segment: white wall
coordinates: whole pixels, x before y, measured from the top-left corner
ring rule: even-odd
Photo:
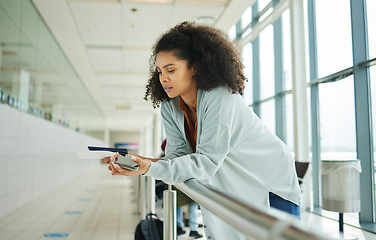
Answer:
[[[64,183],[74,178],[100,163],[94,160],[78,160],[76,156],[76,151],[86,151],[88,145],[97,145],[106,146],[104,142],[94,138],[86,136],[77,132],[12,108],[7,105],[0,104],[0,217],[7,214]]]
[[[103,131],[85,131],[85,134],[92,137],[97,139],[102,140],[104,141],[105,139],[105,132]]]

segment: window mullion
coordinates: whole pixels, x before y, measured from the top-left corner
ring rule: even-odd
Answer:
[[[372,122],[370,98],[370,86],[369,71],[368,67],[362,67],[358,65],[368,60],[366,24],[366,17],[365,0],[351,0],[351,16],[352,28],[353,50],[354,78],[355,100],[356,129],[357,155],[361,162],[362,172],[360,176],[360,196],[361,202],[360,223],[375,223],[375,202],[374,195],[375,188],[373,151],[372,126]]]

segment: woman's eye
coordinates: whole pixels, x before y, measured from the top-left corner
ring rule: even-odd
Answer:
[[[174,70],[168,70],[169,74],[170,73],[174,72]]]

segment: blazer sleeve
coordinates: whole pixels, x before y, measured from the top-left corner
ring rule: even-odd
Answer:
[[[181,145],[177,145],[178,157],[170,158],[171,155],[166,156],[164,161],[160,161],[152,163],[148,171],[145,175],[154,177],[163,181],[168,184],[173,184],[183,182],[192,178],[200,180],[208,179],[215,174],[222,164],[231,148],[230,140],[231,138],[231,131],[228,127],[221,124],[221,116],[223,116],[222,105],[222,98],[213,93],[201,100],[199,107],[200,116],[197,117],[201,120],[201,131],[196,147],[196,153],[188,154],[178,156],[181,151],[179,151]],[[163,117],[165,123],[167,139],[167,145],[171,138],[175,141],[179,142],[179,134],[175,126],[171,121],[171,114],[167,114]]]

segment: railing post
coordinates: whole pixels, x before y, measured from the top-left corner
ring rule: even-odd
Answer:
[[[176,226],[176,191],[172,189],[171,185],[168,185],[168,190],[163,191],[163,206],[164,210],[163,227],[163,240],[176,240],[177,235]]]
[[[139,186],[140,196],[139,201],[140,205],[139,206],[139,210],[141,217],[141,219],[144,219],[146,215],[146,186],[145,188],[146,182],[146,177],[144,176],[140,176]]]
[[[147,212],[150,213],[155,213],[155,179],[152,177],[148,176],[147,179]]]
[[[134,213],[135,214],[139,215],[140,213],[140,176],[138,175],[133,177],[132,178],[133,182],[132,187],[134,191],[134,197],[136,198],[131,201],[137,204],[137,207]]]

